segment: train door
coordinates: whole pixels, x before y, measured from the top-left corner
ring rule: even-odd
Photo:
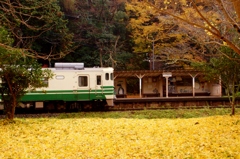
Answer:
[[[81,101],[86,101],[90,100],[90,90],[91,92],[90,85],[90,79],[88,75],[78,75],[78,100]]]
[[[103,93],[103,89],[102,84],[103,86],[102,75],[101,74],[97,74],[96,76],[95,89],[95,94],[96,98],[102,98]]]

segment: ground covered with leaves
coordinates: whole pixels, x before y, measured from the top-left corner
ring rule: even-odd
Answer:
[[[218,115],[206,117],[190,118],[154,118],[150,119],[144,118],[138,118],[104,117],[94,115],[86,117],[81,113],[74,115],[47,118],[16,118],[14,122],[10,123],[3,119],[0,120],[0,127],[1,131],[0,142],[0,158],[39,159],[49,159],[53,158],[62,159],[90,158],[97,159],[112,159],[119,158],[123,159],[136,158],[149,158],[153,159],[158,158],[199,158],[203,159],[207,158],[211,159],[218,158],[236,158],[240,157],[240,115],[231,116],[227,115]]]

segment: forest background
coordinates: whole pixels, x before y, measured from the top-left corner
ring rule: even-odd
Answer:
[[[0,2],[0,24],[9,32],[9,36],[14,39],[13,48],[21,48],[27,50],[27,55],[38,59],[38,61],[44,65],[52,65],[56,62],[83,62],[86,67],[101,66],[111,66],[116,70],[173,69],[182,69],[190,68],[192,62],[207,62],[213,57],[222,56],[231,59],[240,59],[231,57],[223,47],[233,51],[239,55],[240,32],[239,23],[239,0],[226,1],[222,0],[215,1],[211,0],[206,1],[198,0],[194,1],[188,0],[158,0],[152,1],[130,0],[63,0],[39,1],[35,0],[13,1],[4,0]],[[7,47],[3,42],[1,45]]]
[[[231,103],[234,103],[235,93],[239,92],[240,86],[240,62],[240,29],[239,25],[240,17],[240,0],[210,0],[206,1],[200,0],[83,0],[44,0],[40,1],[34,0],[13,1],[5,0],[0,0],[0,60],[1,76],[6,84],[1,89],[1,94],[9,94],[11,98],[15,95],[13,107],[15,107],[20,94],[24,93],[24,87],[19,87],[24,75],[27,80],[26,69],[22,69],[16,72],[20,61],[22,66],[26,66],[29,57],[35,59],[45,67],[52,67],[55,62],[83,62],[86,67],[98,66],[103,67],[111,66],[116,70],[134,70],[185,69],[192,68],[193,64],[207,73],[212,80],[219,80],[219,76],[221,76],[222,85],[228,90],[228,96],[231,92],[233,95]],[[39,87],[40,77],[39,80],[33,80],[34,84]],[[234,104],[231,105],[234,111]],[[14,112],[13,108],[10,112]]]

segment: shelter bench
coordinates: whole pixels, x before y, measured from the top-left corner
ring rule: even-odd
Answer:
[[[127,98],[127,95],[125,94],[116,94],[116,97],[119,98]]]
[[[193,93],[192,92],[186,93],[188,92],[184,93],[170,93],[167,95],[172,96],[193,96]],[[210,96],[210,92],[195,92],[195,96]]]
[[[143,97],[160,97],[160,93],[143,93]]]

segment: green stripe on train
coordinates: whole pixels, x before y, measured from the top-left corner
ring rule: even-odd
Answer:
[[[63,90],[39,91],[30,92],[25,94],[21,99],[21,101],[51,101],[55,100],[70,101],[82,101],[91,100],[102,99],[102,100],[106,99],[105,95],[112,95],[114,94],[114,90],[112,89],[108,89],[110,90]]]

